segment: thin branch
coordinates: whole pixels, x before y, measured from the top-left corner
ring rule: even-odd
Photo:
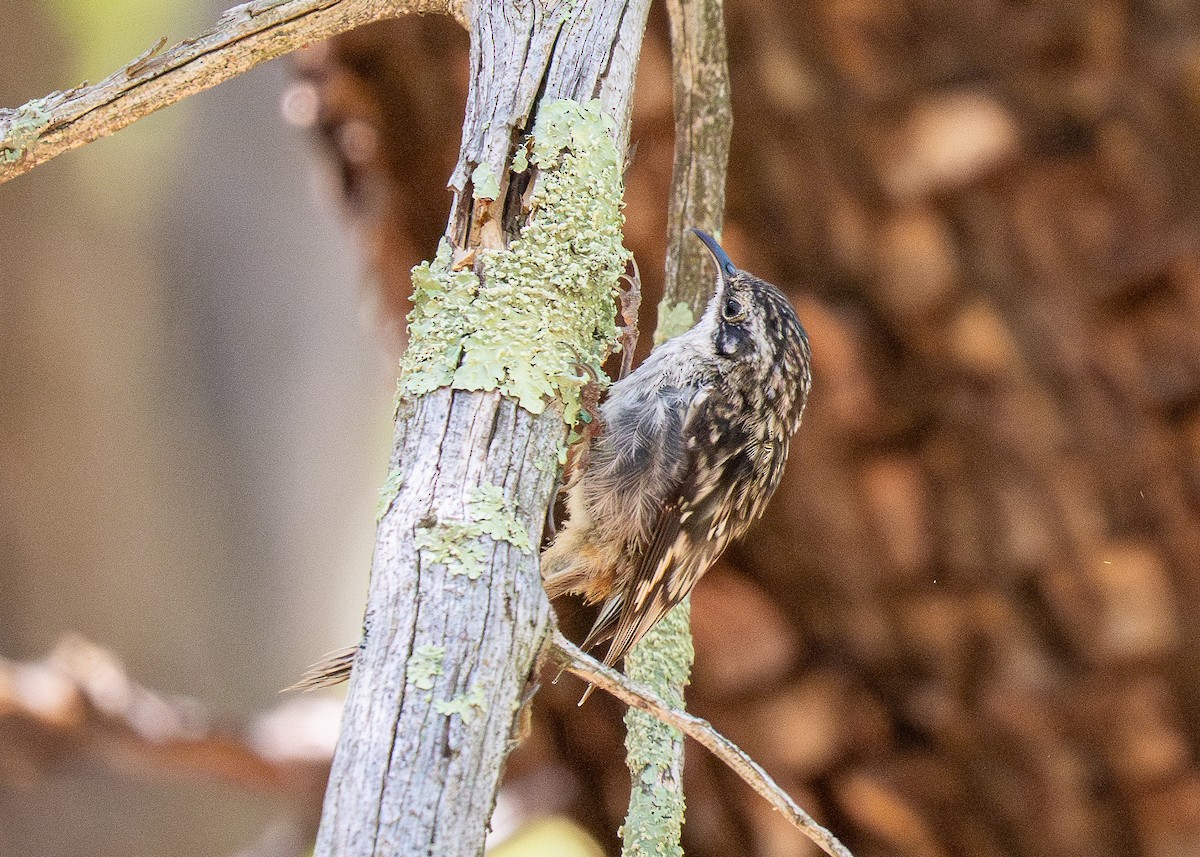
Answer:
[[[63,639],[49,657],[39,662],[15,662],[0,658],[0,773],[11,777],[32,776],[57,760],[86,751],[137,775],[180,776],[203,779],[285,797],[297,806],[314,832],[337,732],[338,706],[334,701],[311,698],[289,702],[240,726],[220,723],[192,700],[164,696],[133,681],[113,654],[76,636]]]
[[[719,234],[723,216],[725,184],[732,124],[731,99],[722,0],[667,0],[673,62],[675,146],[668,220],[666,276],[654,339],[656,345],[692,326],[710,297],[713,282],[705,252],[688,232],[694,226]],[[627,756],[632,792],[622,835],[624,857],[641,857],[648,854],[681,855],[680,836],[684,818],[683,781],[684,745],[682,733],[638,711],[632,709],[625,715]],[[689,607],[686,601],[678,606],[629,653],[624,666],[632,680],[648,685],[660,696],[682,707],[684,689],[689,680],[693,654]]]
[[[694,226],[719,236],[723,220],[726,178],[733,120],[722,0],[667,0],[673,60],[675,145],[673,179],[669,206],[664,304],[670,308],[681,302],[689,306],[695,319],[700,316],[712,292],[713,274],[707,252],[688,232]]]
[[[677,727],[635,707],[625,712],[626,739],[626,764],[630,774],[631,793],[626,817],[621,829],[622,857],[684,857],[680,841],[685,812],[683,787],[684,735]],[[685,598],[645,635],[625,656],[624,667],[629,681],[647,688],[671,707],[682,709],[684,705],[684,689],[689,682],[694,653],[690,628],[690,599]]]
[[[411,13],[449,13],[465,24],[467,0],[256,0],[226,10],[212,29],[164,50],[166,38],[126,66],[95,85],[83,84],[67,92],[55,92],[15,108],[0,108],[0,184],[7,181],[58,155],[112,134],[142,117],[238,75],[263,62],[282,56],[306,45],[371,22]]]
[[[549,641],[550,653],[566,670],[609,693],[623,702],[675,727],[710,751],[831,857],[853,857],[852,853],[828,830],[821,826],[807,813],[747,754],[717,731],[705,720],[669,705],[652,691],[632,682],[614,669],[605,666],[586,654],[555,629]]]

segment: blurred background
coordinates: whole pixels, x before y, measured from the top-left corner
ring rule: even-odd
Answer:
[[[361,620],[374,528],[374,509],[390,443],[395,347],[377,324],[368,266],[338,216],[339,203],[305,133],[287,124],[278,108],[290,71],[286,61],[269,64],[0,187],[0,208],[12,216],[0,247],[0,656],[40,659],[69,631],[108,647],[137,679],[165,693],[187,694],[232,723],[280,703],[278,692],[320,654],[353,641]],[[198,780],[143,776],[138,766],[114,773],[106,761],[81,752],[32,772],[10,763],[0,779],[0,855],[224,855],[250,843],[282,811],[267,795]],[[228,3],[143,0],[32,2],[0,2],[0,103],[10,105],[87,80],[98,81],[167,35],[173,43],[212,25]]]
[[[735,117],[725,244],[737,263],[788,289],[814,345],[815,390],[781,490],[765,519],[694,592],[697,663],[688,706],[740,743],[859,856],[1193,857],[1200,846],[1200,252],[1200,11],[1182,1],[1024,3],[1005,0],[727,0]],[[148,688],[192,697],[233,731],[279,703],[276,692],[320,654],[356,638],[389,437],[395,355],[402,346],[408,267],[431,254],[444,223],[465,95],[466,34],[450,21],[428,17],[374,25],[255,71],[0,186],[7,221],[0,256],[0,656],[37,660],[73,631],[107,647]],[[50,752],[7,720],[0,681],[0,855],[299,854],[313,802],[285,786],[246,788],[212,776],[165,775],[103,752]],[[611,854],[627,795],[619,706],[600,696],[577,710],[578,685],[567,678],[539,695],[533,734],[512,759],[496,822],[500,836],[535,818],[569,817]],[[8,106],[109,73],[167,34],[173,42],[210,24],[225,4],[0,0],[0,102]],[[658,302],[673,139],[665,13],[656,6],[644,44],[635,105],[626,230],[652,307]],[[815,850],[701,749],[691,748],[686,775],[688,855],[813,855]],[[564,627],[578,635],[589,618],[559,604]],[[560,855],[575,834],[540,827]]]

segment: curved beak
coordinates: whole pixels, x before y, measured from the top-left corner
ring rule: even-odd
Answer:
[[[692,232],[696,234],[709,250],[718,268],[719,274],[722,278],[733,275],[736,269],[729,257],[713,237],[699,229],[692,228]]]

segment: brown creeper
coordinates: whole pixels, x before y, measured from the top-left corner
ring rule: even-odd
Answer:
[[[600,409],[602,432],[592,445],[588,466],[568,487],[568,521],[541,558],[547,594],[581,593],[590,602],[604,604],[583,648],[611,639],[604,662],[614,664],[689,591],[734,537],[739,537],[763,510],[781,479],[791,436],[799,426],[810,386],[810,351],[807,336],[787,298],[776,287],[736,268],[713,238],[695,229],[710,251],[717,266],[716,288],[703,316],[691,330],[658,347],[640,367],[613,385]],[[306,672],[295,689],[313,689],[347,679],[357,651],[356,647],[335,653]]]
[[[602,433],[592,446],[588,467],[568,488],[568,520],[542,558],[542,571],[549,596],[574,593],[603,606],[582,647],[610,640],[604,663],[613,665],[690,590],[731,541],[761,515],[782,476],[791,437],[800,424],[811,382],[809,341],[793,307],[778,288],[735,267],[714,238],[693,229],[708,248],[717,266],[716,290],[699,322],[689,331],[659,346],[638,369],[613,385],[601,409]]]

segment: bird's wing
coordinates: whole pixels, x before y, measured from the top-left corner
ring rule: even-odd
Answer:
[[[660,568],[665,572],[671,564],[667,555],[671,549],[678,533],[680,517],[677,501],[672,501],[659,516],[651,542],[635,574],[633,587],[613,594],[604,604],[582,646],[585,650],[611,637],[613,641],[604,662],[610,665],[616,662],[649,628],[657,618],[661,618],[673,604],[665,604],[654,620],[632,636],[628,643],[618,646],[617,640],[630,633],[631,616],[636,616],[641,607],[628,605],[639,605],[650,602],[638,598],[639,589],[637,581],[643,576],[643,569],[649,567]],[[660,587],[650,585],[647,589]]]
[[[720,475],[729,465],[729,447],[725,444],[705,443],[709,438],[706,427],[713,417],[706,396],[698,396],[684,420],[684,434],[689,440],[682,476],[663,503],[649,542],[639,561],[630,583],[620,595],[620,604],[606,604],[601,616],[612,639],[604,662],[611,665],[624,656],[634,644],[688,594],[697,580],[722,551],[730,538],[725,519],[731,507],[730,483]]]
[[[680,592],[676,575],[677,553],[688,535],[680,533],[681,515],[680,502],[677,497],[664,507],[655,527],[652,539],[639,563],[630,586],[621,596],[610,617],[601,616],[612,629],[610,645],[604,659],[605,664],[614,665],[656,623],[686,595],[686,591]]]

